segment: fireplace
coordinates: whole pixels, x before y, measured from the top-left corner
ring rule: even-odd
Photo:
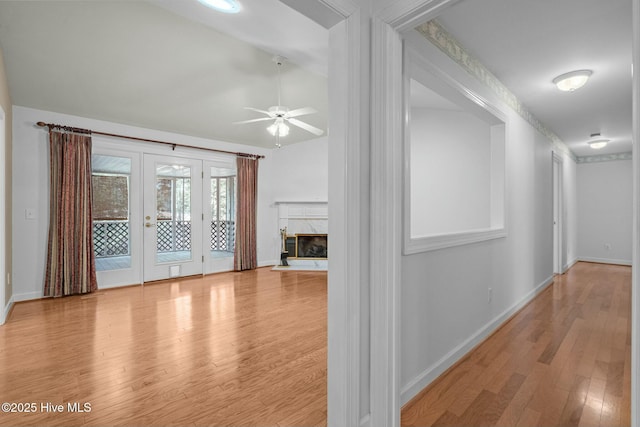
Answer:
[[[297,234],[294,236],[287,236],[286,241],[286,247],[289,254],[289,258],[306,259],[327,259],[327,234]]]

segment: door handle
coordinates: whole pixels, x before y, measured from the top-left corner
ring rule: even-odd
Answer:
[[[154,223],[146,222],[145,224],[145,228],[146,227],[148,228],[153,227],[157,225]]]

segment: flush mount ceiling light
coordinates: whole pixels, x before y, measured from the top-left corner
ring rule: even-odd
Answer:
[[[215,10],[226,13],[238,13],[241,8],[239,3],[235,0],[197,0],[202,4]]]
[[[563,74],[553,79],[553,83],[556,85],[559,90],[571,92],[576,90],[585,85],[588,79],[591,75],[593,71],[587,70],[579,70]]]
[[[590,135],[591,138],[596,138],[588,142],[589,146],[593,149],[599,149],[603,148],[611,141],[607,139],[600,138],[601,135],[599,133],[595,133]]]

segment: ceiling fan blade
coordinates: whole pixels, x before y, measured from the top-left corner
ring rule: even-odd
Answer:
[[[292,119],[287,119],[290,123],[305,130],[318,136],[323,135],[324,131],[294,118],[290,118]]]
[[[257,122],[270,120],[274,120],[270,117],[263,117],[265,118],[261,118],[248,120],[233,122],[233,124],[243,124]]]
[[[244,107],[244,109],[250,110],[264,114],[268,115],[270,118],[273,117],[271,113],[268,111],[255,108],[251,107]]]
[[[315,108],[309,107],[303,107],[305,108],[301,108],[289,111],[286,115],[289,118],[296,117],[304,115],[313,114],[318,112]]]

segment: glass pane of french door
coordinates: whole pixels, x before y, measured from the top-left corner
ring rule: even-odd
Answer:
[[[116,270],[131,267],[130,216],[130,197],[129,193],[132,162],[131,158],[92,154],[92,188],[93,204],[92,208],[93,222],[93,240],[97,271]]]
[[[94,147],[92,158],[92,180],[93,202],[92,206],[93,224],[93,238],[96,270],[99,288],[104,288],[135,283],[139,283],[141,278],[141,249],[140,228],[136,219],[140,217],[140,178],[139,157],[137,153],[118,151]]]
[[[204,253],[206,274],[223,271],[233,270],[233,261],[235,242],[235,211],[236,189],[236,171],[234,165],[217,162],[204,162],[204,186],[203,200],[206,207],[204,211],[204,225],[209,227],[209,231],[205,231],[205,244]]]
[[[145,155],[144,160],[144,261],[144,280],[149,281],[198,274],[202,274],[202,162],[199,160],[151,155]]]

